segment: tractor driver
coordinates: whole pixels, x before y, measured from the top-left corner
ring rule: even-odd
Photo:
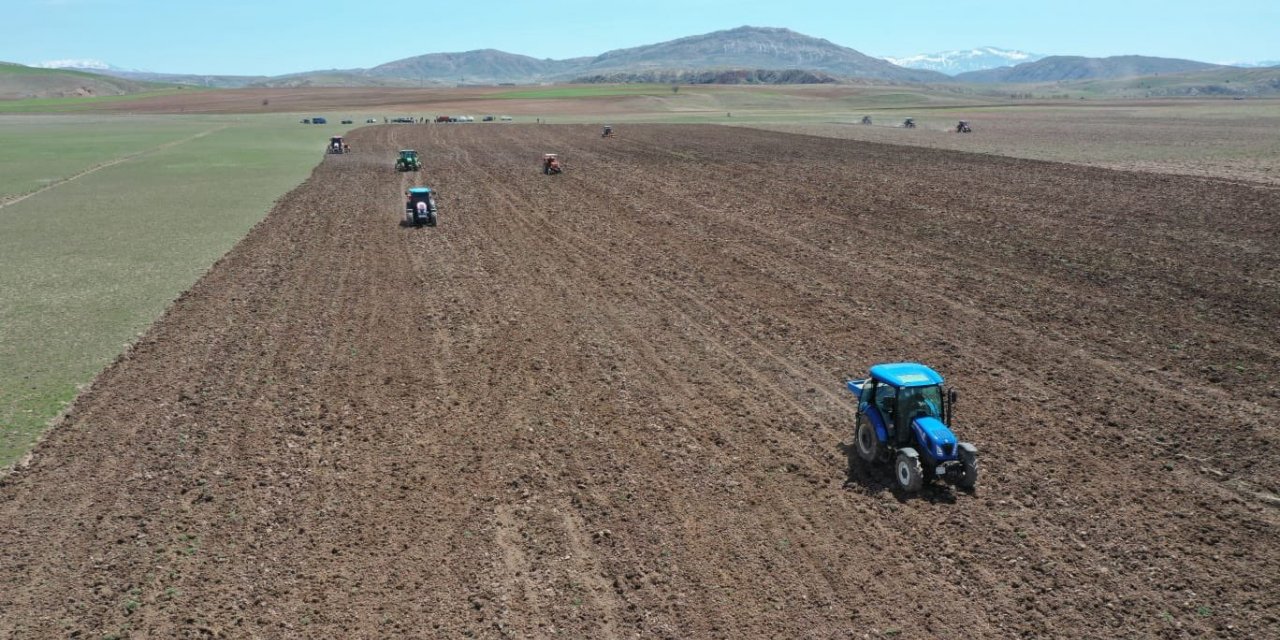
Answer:
[[[937,400],[930,398],[926,389],[932,388],[912,388],[903,390],[903,405],[907,412],[907,422],[923,417],[941,418],[941,414]]]

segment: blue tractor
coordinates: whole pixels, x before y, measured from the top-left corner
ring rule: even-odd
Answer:
[[[945,388],[942,376],[926,366],[916,363],[876,364],[870,368],[870,378],[846,381],[847,388],[860,398],[855,425],[855,448],[859,457],[868,464],[892,462],[896,484],[903,492],[914,493],[921,488],[926,478],[937,478],[966,489],[974,488],[978,475],[977,449],[971,443],[959,442],[949,427],[956,398],[956,391]]]

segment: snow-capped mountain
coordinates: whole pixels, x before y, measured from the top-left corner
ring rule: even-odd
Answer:
[[[1280,60],[1273,60],[1269,61],[1247,62],[1236,62],[1222,63],[1229,66],[1233,66],[1247,68],[1262,68],[1280,66]]]
[[[951,75],[972,71],[983,70],[1032,62],[1045,58],[1045,55],[1013,50],[1002,49],[995,47],[979,47],[973,49],[950,51],[901,57],[886,57],[885,59],[896,65],[909,68],[931,70]]]
[[[135,71],[137,70],[123,68],[115,66],[97,59],[62,59],[42,62],[31,65],[32,67],[55,69],[68,69],[94,71]]]

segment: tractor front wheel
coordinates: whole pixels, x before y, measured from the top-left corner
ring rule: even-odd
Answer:
[[[855,434],[855,447],[860,458],[865,462],[874,462],[878,454],[878,440],[874,429],[869,420],[861,419],[861,415]]]
[[[958,457],[962,464],[963,471],[957,485],[965,489],[974,489],[978,478],[978,463],[977,450],[972,444],[966,443],[959,443]]]
[[[920,490],[923,483],[923,472],[917,456],[902,451],[898,453],[894,466],[894,475],[899,488],[906,493],[914,493]]]

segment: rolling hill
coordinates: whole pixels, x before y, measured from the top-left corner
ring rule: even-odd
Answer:
[[[163,85],[72,70],[38,68],[12,63],[0,62],[0,99],[113,96],[144,92],[158,88]]]
[[[367,77],[385,79],[395,79],[417,83],[486,83],[493,84],[506,82],[527,83],[549,80],[572,72],[583,65],[589,58],[561,60],[540,59],[491,49],[454,53],[433,53],[385,63],[362,72]]]
[[[1013,66],[958,74],[954,79],[961,82],[982,83],[1037,83],[1136,77],[1224,68],[1218,65],[1188,60],[1131,55],[1100,58],[1093,58],[1078,56],[1053,56]]]
[[[1145,97],[1175,97],[1216,96],[1241,98],[1250,97],[1272,97],[1280,95],[1280,67],[1256,68],[1219,67],[1206,70],[1154,75],[1130,78],[1090,80],[1056,84],[1055,88],[1068,87],[1072,90],[1104,97],[1130,98]]]

